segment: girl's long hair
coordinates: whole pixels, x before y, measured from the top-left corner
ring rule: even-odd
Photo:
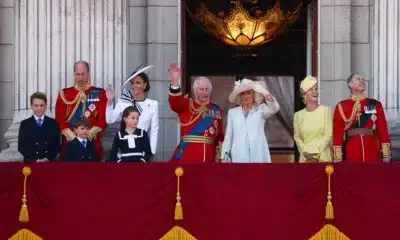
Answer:
[[[140,117],[140,113],[138,109],[134,106],[130,106],[126,108],[125,108],[122,115],[121,123],[120,127],[120,131],[124,131],[126,128],[126,124],[124,119],[129,116],[129,114],[133,112],[137,112]]]

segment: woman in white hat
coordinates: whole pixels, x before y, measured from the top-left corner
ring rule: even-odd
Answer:
[[[264,130],[265,120],[279,111],[279,105],[271,94],[258,82],[243,78],[240,82],[236,82],[235,87],[229,96],[229,101],[240,106],[230,109],[228,113],[227,126],[221,153],[221,159],[223,162],[244,163],[270,163],[271,159],[268,145]]]
[[[150,89],[149,76],[144,72],[153,67],[153,65],[136,69],[122,85],[122,93],[114,109],[113,106],[114,94],[114,90],[111,85],[106,88],[106,94],[108,101],[106,111],[106,123],[111,124],[117,121],[121,121],[121,117],[124,109],[130,106],[134,106],[138,109],[140,114],[138,126],[137,127],[146,131],[149,136],[152,154],[155,155],[156,151],[159,127],[159,122],[158,101],[147,98],[146,95]]]
[[[319,94],[317,86],[317,78],[308,75],[301,83],[300,88],[300,92],[306,107],[303,109],[295,113],[294,118],[294,139],[300,154],[299,162],[323,162],[332,161],[332,157],[330,144],[332,135],[332,119],[329,107],[318,105],[318,98]]]

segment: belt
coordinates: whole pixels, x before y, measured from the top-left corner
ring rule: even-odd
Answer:
[[[183,136],[182,139],[184,142],[191,143],[198,143],[213,144],[215,140],[209,137],[200,136],[192,135],[185,135],[187,136]]]
[[[373,129],[361,128],[354,128],[356,129],[351,129],[347,131],[347,135],[351,137],[351,136],[362,135],[369,135],[373,136],[374,135],[374,131]]]

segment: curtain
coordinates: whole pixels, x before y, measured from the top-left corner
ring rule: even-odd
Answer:
[[[280,105],[280,109],[276,116],[290,135],[293,136],[293,129],[294,107],[294,82],[293,77],[289,76],[268,76],[266,77],[262,76],[258,76],[253,78],[254,79],[265,82],[267,90],[274,96]]]

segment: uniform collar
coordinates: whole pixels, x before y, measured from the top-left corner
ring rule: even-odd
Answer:
[[[351,98],[352,100],[358,102],[356,101],[361,101],[365,99],[366,97],[363,95],[359,96],[351,95]]]
[[[88,82],[88,85],[87,83],[85,87],[78,87],[75,83],[75,86],[74,86],[76,90],[80,91],[84,91],[88,90],[91,86]]]

